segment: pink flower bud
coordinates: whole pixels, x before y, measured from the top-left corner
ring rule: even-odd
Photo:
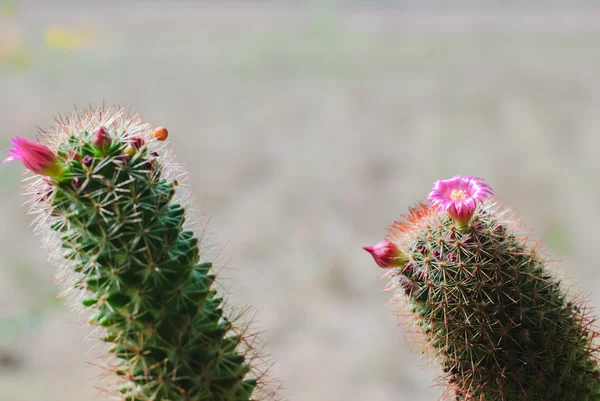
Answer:
[[[132,147],[136,150],[139,150],[144,144],[145,143],[143,138],[139,137],[133,137],[129,139],[129,143],[131,147]]]
[[[110,137],[104,127],[100,126],[96,130],[92,139],[92,143],[95,147],[100,148],[101,148],[110,142]]]
[[[74,177],[72,180],[72,185],[74,189],[78,189],[81,188],[82,184],[81,180],[77,177]]]
[[[145,143],[144,139],[140,137],[131,137],[133,138],[129,138],[128,143],[129,142],[128,146],[124,149],[124,154],[129,155],[127,156],[133,157],[137,152]]]
[[[58,160],[56,156],[50,149],[43,145],[20,137],[15,137],[10,140],[14,147],[9,149],[9,155],[4,161],[20,160],[26,168],[34,173],[55,178],[60,178],[64,171],[63,167]]]
[[[385,240],[378,243],[372,246],[366,246],[362,248],[371,254],[376,263],[383,268],[388,268],[401,266],[406,263],[407,259],[397,247],[396,245],[389,241]]]
[[[73,160],[81,161],[81,155],[77,152],[73,150],[69,149],[67,155],[67,161],[69,165],[71,164]]]
[[[86,167],[90,167],[92,165],[94,158],[90,155],[85,155],[82,160],[82,164]]]

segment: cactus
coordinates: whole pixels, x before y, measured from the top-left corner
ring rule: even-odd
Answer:
[[[88,322],[100,328],[101,340],[110,345],[112,375],[117,385],[116,398],[126,401],[239,401],[277,399],[277,381],[269,378],[268,360],[257,351],[257,337],[235,318],[224,314],[223,300],[215,288],[215,275],[211,263],[202,254],[199,239],[189,227],[190,210],[184,187],[178,182],[182,173],[165,142],[167,131],[162,127],[153,130],[136,115],[130,115],[121,108],[79,110],[64,118],[59,118],[53,131],[41,133],[48,146],[15,137],[8,161],[18,159],[37,176],[30,177],[31,210],[36,216],[37,230],[46,236],[45,242],[62,266],[63,276],[78,296],[78,302],[92,312]]]
[[[513,214],[491,198],[492,190],[480,178],[455,176],[451,179],[436,182],[429,196],[430,204],[421,203],[392,225],[385,240],[365,249],[371,253],[378,265],[387,269],[385,276],[390,278],[389,288],[395,292],[395,299],[405,303],[401,317],[412,317],[414,331],[426,349],[431,350],[443,369],[440,380],[446,387],[443,399],[466,401],[597,401],[600,397],[599,349],[595,341],[598,333],[593,326],[595,319],[589,315],[582,300],[570,291],[548,270],[548,262],[541,254],[539,245],[529,239]]]

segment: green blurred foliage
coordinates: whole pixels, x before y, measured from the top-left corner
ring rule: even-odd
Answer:
[[[24,307],[25,311],[13,315],[0,317],[0,351],[2,347],[9,347],[25,334],[33,332],[41,327],[45,317],[54,310],[62,306],[58,296],[56,288],[52,282],[48,282],[44,277],[39,277],[39,270],[34,268],[34,264],[25,258],[18,261],[14,261],[3,267],[9,270],[9,280],[18,292],[27,294],[27,303]],[[0,169],[0,194],[18,192],[20,176],[10,172],[7,165],[1,164]],[[11,354],[0,352],[0,366],[2,363],[1,358]],[[0,300],[4,300],[5,294]]]
[[[10,174],[7,172],[6,165],[1,165],[0,168],[0,191],[8,190],[7,191],[13,190],[16,188],[16,184],[19,180],[13,175],[15,174]]]
[[[58,308],[64,307],[60,300],[55,286],[39,277],[39,274],[32,264],[22,261],[16,261],[10,264],[11,268],[11,283],[17,287],[18,292],[28,294],[27,301],[24,312],[10,316],[0,317],[0,346],[7,346],[15,342],[24,335],[39,329],[47,315]]]
[[[11,17],[15,14],[16,7],[15,3],[9,0],[0,0],[0,17]]]
[[[5,66],[12,70],[22,70],[27,68],[30,64],[30,56],[28,48],[23,42],[22,35],[13,20],[16,13],[16,3],[6,0],[0,0],[0,67]]]

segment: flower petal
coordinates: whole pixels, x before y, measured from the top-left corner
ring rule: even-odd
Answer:
[[[436,181],[433,185],[431,191],[427,197],[430,201],[430,206],[440,211],[446,211],[453,218],[458,221],[463,223],[471,218],[476,208],[478,202],[482,202],[486,199],[493,195],[493,190],[488,184],[484,183],[482,178],[471,176],[463,176],[457,175],[449,179]]]

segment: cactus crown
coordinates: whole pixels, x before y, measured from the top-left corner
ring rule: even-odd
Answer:
[[[517,219],[495,201],[487,200],[473,207],[467,220],[457,221],[450,213],[420,204],[392,226],[386,240],[398,249],[403,261],[402,265],[389,264],[386,276],[390,278],[389,289],[396,292],[396,300],[404,300],[406,309],[402,317],[410,316],[417,333],[442,366],[444,373],[440,380],[448,386],[444,399],[467,401],[600,401],[599,352],[594,340],[599,335],[593,327],[594,320],[586,311],[582,301],[565,291],[562,284],[548,271],[547,262],[539,253],[538,245],[528,240]]]
[[[31,210],[36,215],[37,229],[46,235],[46,245],[53,251],[56,261],[63,266],[61,275],[78,296],[77,301],[92,313],[89,321],[100,328],[102,341],[112,345],[110,351],[115,357],[111,368],[119,378],[118,398],[128,401],[239,401],[277,399],[277,383],[268,376],[268,365],[256,348],[258,338],[247,331],[248,325],[241,325],[223,312],[223,300],[214,288],[215,277],[211,263],[200,254],[199,240],[185,220],[190,213],[183,186],[177,182],[182,172],[165,143],[166,130],[161,127],[160,136],[153,136],[149,126],[136,115],[129,115],[122,108],[82,110],[59,120],[53,131],[42,135],[64,168],[64,175],[55,179],[32,177],[30,182]]]

